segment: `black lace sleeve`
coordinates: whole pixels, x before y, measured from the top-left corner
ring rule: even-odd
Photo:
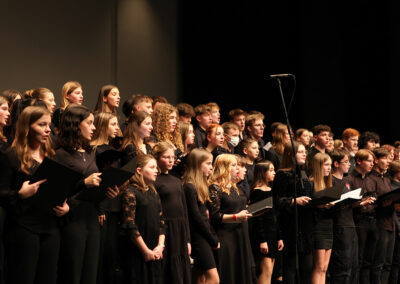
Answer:
[[[275,178],[273,185],[274,202],[278,211],[287,210],[291,210],[291,203],[294,196],[293,197],[293,192],[290,191],[290,187],[292,186],[294,181],[293,178],[293,173],[286,171],[278,171]]]
[[[213,184],[209,187],[210,193],[210,201],[211,199],[210,206],[210,218],[214,226],[219,226],[222,222],[224,213],[223,215],[220,210],[221,205],[220,200],[222,191],[221,190],[218,185]]]
[[[136,208],[136,197],[133,191],[129,189],[128,189],[122,194],[121,203],[122,201],[121,207],[122,205],[122,218],[121,227],[126,233],[129,237],[134,238],[140,236],[140,233],[137,226],[135,222]]]

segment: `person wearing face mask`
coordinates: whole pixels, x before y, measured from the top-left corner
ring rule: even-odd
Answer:
[[[230,122],[226,122],[221,125],[224,131],[224,142],[222,146],[227,152],[232,154],[235,153],[235,147],[237,147],[240,141],[239,134],[239,127],[235,124]]]

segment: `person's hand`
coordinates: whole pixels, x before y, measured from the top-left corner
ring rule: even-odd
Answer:
[[[24,182],[21,188],[18,192],[19,196],[23,199],[29,198],[30,197],[37,193],[38,190],[40,185],[45,182],[46,182],[46,179],[44,179],[31,184],[29,180]]]
[[[153,251],[155,255],[155,260],[159,260],[163,258],[164,245],[160,244],[156,246],[153,250]]]
[[[304,206],[308,204],[311,199],[310,197],[306,196],[300,196],[302,197],[297,197],[296,199],[296,203],[301,206]]]
[[[234,214],[236,215],[236,219],[242,222],[246,222],[248,218],[252,216],[253,215],[247,212],[249,211],[245,210],[240,211],[238,214]]]
[[[371,204],[373,204],[376,200],[376,198],[371,196],[367,197],[361,200],[363,201],[360,202],[360,206],[365,206]]]
[[[85,178],[84,182],[87,187],[91,186],[95,187],[100,185],[101,180],[100,175],[101,177],[101,173],[94,173],[92,174],[86,178]]]
[[[180,164],[181,162],[181,160],[180,159],[176,159],[174,162],[174,166],[176,166]]]
[[[278,243],[278,251],[282,251],[284,247],[284,245],[283,240],[279,240]]]
[[[107,198],[112,199],[113,199],[118,196],[119,192],[119,188],[115,185],[113,190],[111,187],[108,187],[107,192],[106,190],[106,194]]]
[[[145,252],[143,252],[143,255],[145,262],[153,261],[156,260],[156,255],[152,250],[148,249],[147,248]]]
[[[188,243],[187,242],[188,252],[189,257],[191,254],[191,249],[192,251],[191,245],[192,244]]]
[[[317,204],[317,208],[325,209],[329,209],[335,205],[334,203],[330,202],[329,203],[318,205]]]
[[[53,208],[53,211],[55,211],[56,216],[59,217],[63,216],[69,212],[70,208],[67,202],[67,200],[65,200],[62,205],[63,206],[55,206],[57,207]]]
[[[268,254],[268,250],[269,251],[267,242],[264,242],[260,244],[260,250],[261,254]]]
[[[220,242],[218,242],[217,247],[213,248],[215,250],[220,249]]]
[[[103,226],[104,225],[104,221],[106,221],[106,216],[107,215],[103,214],[99,216],[98,217],[100,226]]]

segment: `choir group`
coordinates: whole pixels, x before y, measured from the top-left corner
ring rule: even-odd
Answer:
[[[221,124],[219,106],[215,103],[202,104],[195,107],[185,103],[172,106],[165,98],[134,94],[121,106],[125,119],[120,119],[117,114],[120,103],[120,94],[117,86],[107,85],[101,88],[94,112],[84,106],[83,88],[79,82],[71,81],[63,84],[61,104],[57,109],[52,91],[46,88],[33,89],[22,94],[15,90],[5,90],[0,95],[0,283],[36,284],[157,283],[224,283],[228,284],[269,283],[398,283],[400,260],[400,230],[399,195],[393,194],[400,185],[400,142],[381,146],[378,134],[368,131],[360,134],[355,128],[344,129],[340,139],[334,140],[331,127],[317,124],[311,131],[301,128],[294,131],[278,121],[270,126],[271,142],[264,143],[264,115],[258,111],[230,110],[228,121]],[[249,206],[261,204],[271,200],[271,206],[251,212]],[[129,173],[117,183],[117,175]],[[56,203],[50,203],[56,195],[61,199]],[[353,198],[340,198],[353,193]]]

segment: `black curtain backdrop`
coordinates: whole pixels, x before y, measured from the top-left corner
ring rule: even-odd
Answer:
[[[400,140],[398,110],[400,103],[399,68],[400,18],[398,14],[400,3],[393,1],[292,1],[284,0],[262,1],[182,1],[180,5],[180,41],[179,45],[181,84],[181,101],[194,105],[215,101],[221,106],[223,119],[227,121],[227,114],[230,109],[259,110],[267,116],[265,122],[268,127],[273,121],[285,121],[276,82],[268,78],[271,73],[294,73],[297,79],[297,86],[293,108],[290,114],[291,123],[294,130],[300,127],[312,128],[315,124],[327,124],[331,126],[336,138],[341,138],[342,131],[349,126],[362,132],[368,130],[380,133],[383,144]],[[292,81],[283,79],[284,91],[288,100],[293,86]]]

